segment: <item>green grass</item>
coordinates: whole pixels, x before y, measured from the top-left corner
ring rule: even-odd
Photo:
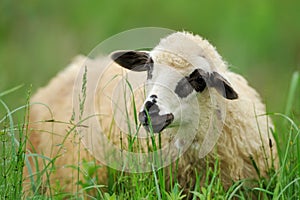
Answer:
[[[78,170],[73,181],[74,186],[77,192],[70,194],[63,192],[63,186],[58,183],[54,186],[50,187],[49,182],[41,182],[41,177],[44,176],[48,179],[55,168],[55,162],[56,158],[48,158],[42,155],[26,151],[28,124],[29,100],[30,92],[27,96],[24,105],[15,109],[10,109],[8,105],[2,100],[2,96],[9,95],[13,92],[18,92],[16,88],[0,93],[0,104],[7,111],[0,118],[0,199],[85,199],[105,199],[109,200],[120,199],[182,199],[188,196],[190,199],[251,199],[256,196],[259,199],[298,199],[300,195],[300,135],[299,116],[295,116],[296,111],[300,109],[296,103],[300,85],[299,73],[295,72],[290,83],[290,89],[286,105],[286,110],[284,114],[275,113],[269,114],[276,120],[275,129],[273,133],[278,145],[278,152],[280,160],[280,169],[276,172],[270,172],[270,179],[262,178],[256,182],[256,186],[251,188],[247,183],[251,180],[243,180],[233,183],[229,189],[225,190],[220,179],[220,171],[218,159],[213,168],[207,165],[206,173],[196,172],[196,184],[193,190],[187,193],[180,187],[172,171],[176,171],[176,163],[165,168],[157,170],[153,168],[152,172],[146,173],[128,173],[108,168],[109,179],[107,185],[100,184],[97,179],[97,171],[101,166],[97,165],[95,160],[83,160],[82,169],[77,166],[70,166]],[[34,161],[39,158],[45,161],[43,166],[35,166],[38,170],[38,174],[28,173],[31,175],[30,184],[30,192],[25,196],[22,182],[24,178],[23,173],[23,167],[31,167],[27,162],[31,157]],[[73,133],[76,126],[70,120],[70,128],[66,135]],[[84,180],[78,180],[80,172],[85,174]],[[165,178],[170,175],[170,184],[166,184]],[[50,188],[49,193],[44,193],[44,187]],[[205,181],[203,185],[198,184],[203,177]],[[155,144],[155,140],[159,138],[152,137],[151,143]],[[135,139],[129,136],[128,140],[132,141]],[[84,94],[80,102],[84,103]],[[86,92],[83,86],[82,93]]]
[[[1,93],[0,94],[0,105],[6,110],[6,114],[0,117],[0,195],[1,199],[21,199],[23,195],[22,193],[23,171],[25,157],[26,147],[26,136],[28,123],[28,118],[26,117],[29,107],[29,98],[27,98],[25,106],[23,106],[14,110],[10,110],[6,103],[2,99],[2,97],[20,88],[20,86],[14,88]],[[21,119],[18,119],[22,121],[16,124],[13,115],[23,109],[25,112],[25,117]]]

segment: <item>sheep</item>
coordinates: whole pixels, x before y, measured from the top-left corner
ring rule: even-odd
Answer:
[[[124,50],[113,52],[110,56],[111,60],[106,57],[100,57],[94,60],[81,56],[76,58],[74,62],[58,75],[45,87],[39,90],[32,98],[32,102],[41,102],[50,108],[52,117],[45,106],[33,105],[30,114],[32,132],[30,138],[33,148],[49,157],[61,154],[56,160],[56,170],[51,179],[52,184],[58,179],[61,183],[70,183],[75,172],[72,168],[62,167],[68,165],[76,165],[81,162],[77,158],[80,152],[80,159],[90,160],[93,156],[106,165],[104,157],[98,155],[106,149],[102,136],[99,140],[97,131],[91,131],[89,135],[71,135],[64,141],[66,131],[70,125],[56,122],[68,122],[73,114],[74,92],[72,87],[76,84],[76,78],[83,70],[83,65],[87,67],[87,82],[98,83],[97,87],[87,87],[87,93],[95,93],[94,99],[88,96],[88,101],[94,102],[96,113],[100,113],[97,119],[100,123],[102,135],[106,136],[115,145],[120,146],[120,133],[128,131],[116,126],[111,125],[116,123],[112,118],[116,117],[113,106],[120,103],[110,103],[115,97],[110,91],[120,91],[116,89],[123,75],[130,72],[133,77],[141,75],[141,79],[145,79],[146,96],[135,97],[139,110],[137,118],[144,129],[138,129],[145,134],[152,133],[156,137],[161,136],[162,147],[167,147],[169,156],[176,159],[180,156],[178,162],[178,181],[183,188],[191,190],[191,185],[195,184],[195,171],[204,171],[208,163],[213,166],[217,158],[220,164],[220,174],[223,185],[226,189],[235,181],[247,178],[256,180],[259,176],[267,177],[267,170],[272,167],[278,169],[278,163],[276,143],[270,131],[273,127],[272,121],[266,114],[266,109],[259,95],[247,82],[242,76],[228,70],[227,64],[223,60],[214,47],[206,40],[197,35],[186,32],[176,32],[162,39],[156,47],[149,52],[145,51]],[[106,168],[100,168],[98,177],[101,182],[105,183],[107,179]],[[105,72],[100,70],[100,66],[109,66]],[[86,148],[77,143],[82,139]],[[88,126],[83,125],[79,130],[86,130]],[[65,190],[73,191],[69,184]],[[64,151],[58,152],[62,143]],[[134,94],[140,93],[142,89],[138,89]],[[99,74],[104,74],[98,82]],[[124,148],[129,148],[124,140]],[[34,123],[42,120],[49,120],[38,123]],[[171,164],[172,159],[166,164]]]

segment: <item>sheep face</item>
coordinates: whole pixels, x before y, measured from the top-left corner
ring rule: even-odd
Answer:
[[[202,49],[189,39],[185,42],[186,46],[181,43],[171,42],[168,39],[160,43],[168,43],[172,46],[169,48],[161,48],[162,44],[159,45],[150,52],[136,51],[120,51],[114,52],[110,57],[121,66],[132,71],[146,71],[148,75],[146,83],[146,99],[142,108],[139,114],[139,120],[148,131],[152,130],[154,133],[158,133],[167,127],[171,127],[182,126],[186,124],[192,124],[193,118],[193,113],[199,109],[195,102],[201,93],[207,92],[208,89],[214,89],[222,96],[227,99],[237,99],[238,95],[231,86],[229,82],[214,69],[203,53]],[[194,52],[189,52],[192,48]]]
[[[112,59],[122,67],[135,71],[147,71],[148,75],[146,86],[146,93],[147,97],[139,114],[139,120],[148,131],[152,130],[154,133],[158,133],[172,124],[174,126],[190,124],[192,119],[191,115],[198,109],[192,102],[196,98],[208,88],[213,88],[225,98],[232,100],[238,98],[237,94],[225,78],[222,77],[219,73],[206,71],[204,65],[208,65],[204,58],[200,57],[203,66],[195,66],[186,62],[178,56],[172,59],[172,63],[167,60],[159,60],[152,56],[153,53],[134,51],[119,51],[112,54]],[[178,63],[174,66],[174,59],[180,62],[183,66],[177,67]],[[166,53],[168,58],[174,56],[174,54]]]

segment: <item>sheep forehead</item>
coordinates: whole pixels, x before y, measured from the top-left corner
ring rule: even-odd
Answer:
[[[201,38],[200,36],[191,34],[186,32],[177,32],[170,35],[165,38],[161,39],[160,43],[151,51],[151,56],[155,62],[168,65],[172,67],[179,68],[186,68],[192,65],[199,67],[207,71],[220,71],[226,70],[226,66],[221,57],[216,50],[208,41]],[[204,66],[203,64],[204,60],[206,60]],[[209,63],[209,66],[206,64]]]
[[[180,75],[186,76],[188,75],[196,69],[200,68],[207,72],[212,72],[213,70],[208,62],[205,58],[199,56],[197,57],[192,57],[188,59],[185,58],[180,55],[164,51],[153,51],[152,53],[151,51],[151,56],[154,61],[155,66],[153,70],[155,75],[156,70],[157,72],[158,70],[161,74],[163,71],[167,71],[168,70],[163,68],[168,68],[169,71],[177,71],[175,72],[182,74]]]

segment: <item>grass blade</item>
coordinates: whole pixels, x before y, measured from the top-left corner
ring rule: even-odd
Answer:
[[[8,90],[4,90],[6,91],[0,93],[0,97],[2,97],[19,89],[23,87],[25,85],[22,84],[20,85],[19,85]]]
[[[294,72],[291,80],[290,87],[289,91],[288,96],[285,112],[285,115],[289,116],[291,112],[293,106],[293,102],[295,99],[295,97],[299,81],[299,72]]]

